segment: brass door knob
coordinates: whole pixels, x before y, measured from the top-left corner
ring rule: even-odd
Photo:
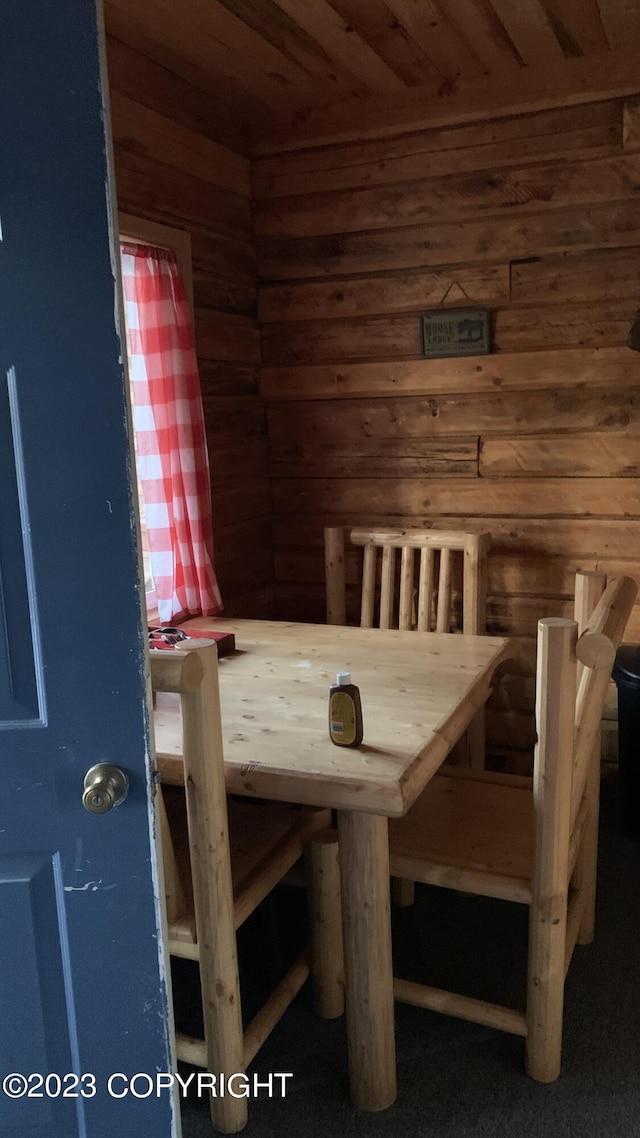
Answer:
[[[127,776],[120,768],[108,763],[101,763],[92,767],[85,776],[84,783],[83,804],[86,810],[95,814],[104,814],[122,802],[126,798],[129,787],[129,780]]]

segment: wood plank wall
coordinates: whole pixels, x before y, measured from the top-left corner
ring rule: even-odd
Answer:
[[[325,523],[375,523],[491,530],[489,630],[519,636],[523,659],[506,674],[492,699],[488,738],[496,753],[532,746],[533,642],[538,617],[571,613],[572,577],[577,566],[640,575],[640,356],[625,346],[631,322],[640,304],[640,114],[637,102],[610,101],[459,127],[265,157],[254,164],[263,355],[261,391],[267,406],[274,527],[277,616],[323,620],[321,529]],[[418,313],[423,308],[467,304],[492,308],[494,355],[426,362],[420,358]],[[627,638],[640,638],[640,609],[635,610]]]
[[[108,52],[118,200],[120,210],[187,230],[191,234],[197,347],[211,465],[216,567],[227,615],[269,617],[273,609],[273,570],[270,534],[270,504],[266,462],[266,430],[264,409],[258,393],[257,368],[260,353],[259,332],[256,321],[256,273],[251,214],[249,160],[210,139],[213,128],[203,109],[206,101],[202,93],[114,38],[108,38]]]

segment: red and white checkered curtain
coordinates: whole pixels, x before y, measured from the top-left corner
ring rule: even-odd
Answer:
[[[191,615],[214,615],[223,606],[214,571],[210,479],[200,387],[189,303],[174,253],[168,250],[143,245],[122,243],[121,254],[138,476],[143,496],[157,606],[161,622],[166,623]]]

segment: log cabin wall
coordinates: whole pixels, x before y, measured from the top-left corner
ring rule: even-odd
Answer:
[[[211,469],[216,568],[227,616],[270,617],[273,609],[273,568],[270,537],[270,505],[266,463],[266,435],[264,409],[258,393],[257,370],[260,349],[256,313],[256,271],[251,217],[249,159],[211,139],[220,136],[220,118],[206,110],[211,101],[203,92],[113,36],[108,38],[108,53],[118,204],[121,211],[187,230],[191,235],[196,337]]]
[[[501,679],[488,714],[488,740],[494,751],[516,756],[533,745],[533,639],[539,617],[571,614],[574,569],[597,567],[638,576],[640,529],[639,464],[640,356],[626,346],[631,321],[640,303],[640,113],[637,100],[614,100],[486,122],[268,156],[253,164],[263,358],[261,389],[267,407],[274,532],[277,616],[289,619],[324,620],[322,530],[324,524],[367,523],[490,530],[489,632],[519,636],[523,658]],[[482,304],[492,309],[493,353],[487,357],[421,360],[419,311],[428,308]],[[636,609],[626,638],[640,638],[640,610]]]

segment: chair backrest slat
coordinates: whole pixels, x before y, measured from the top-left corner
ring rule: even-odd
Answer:
[[[611,578],[592,613],[585,623],[577,645],[577,658],[583,666],[577,690],[575,716],[575,742],[573,754],[573,769],[571,803],[571,821],[575,823],[585,789],[591,757],[599,735],[601,718],[616,651],[620,644],[637,592],[637,586],[631,578]]]
[[[451,604],[452,580],[451,548],[443,548],[440,553],[438,592],[436,626],[436,632],[449,632],[449,617]]]
[[[463,587],[463,630],[465,634],[475,635],[484,633],[486,624],[487,582],[487,556],[490,544],[490,535],[486,533],[466,534],[464,554]]]
[[[535,751],[533,787],[535,832],[534,847],[537,852],[534,862],[532,884],[533,908],[532,919],[539,919],[535,910],[539,897],[546,906],[557,898],[561,902],[567,879],[570,839],[571,764],[568,760],[573,753],[577,663],[576,650],[578,631],[577,621],[561,618],[549,618],[538,621],[536,675],[536,717],[537,739]]]
[[[423,547],[420,551],[420,561],[418,594],[417,631],[431,631],[431,611],[433,592],[434,566],[434,551],[432,547]]]
[[[383,530],[356,528],[346,532],[342,527],[326,527],[325,532],[325,555],[327,622],[333,624],[346,623],[345,535],[351,547],[363,547],[363,562],[360,619],[360,627],[390,628],[396,626],[403,630],[431,631],[433,627],[434,593],[436,598],[435,611],[435,631],[448,632],[453,625],[452,600],[462,579],[462,615],[461,630],[470,634],[482,634],[486,628],[486,557],[490,543],[489,533],[472,534],[455,531],[388,529]],[[378,618],[376,622],[377,567],[379,549],[381,553]],[[396,577],[396,552],[399,548],[401,553],[399,577]],[[418,581],[416,586],[416,549],[420,550]]]
[[[414,562],[414,548],[410,546],[403,546],[401,552],[400,587],[399,614],[399,629],[404,630],[410,630],[412,626],[413,608]]]
[[[394,588],[395,580],[395,547],[390,545],[384,545],[382,551],[381,587],[380,594],[380,611],[379,628],[388,629],[392,627],[393,621]]]
[[[364,557],[361,602],[361,628],[373,628],[374,616],[375,586],[376,580],[376,548],[372,545],[365,548]]]

